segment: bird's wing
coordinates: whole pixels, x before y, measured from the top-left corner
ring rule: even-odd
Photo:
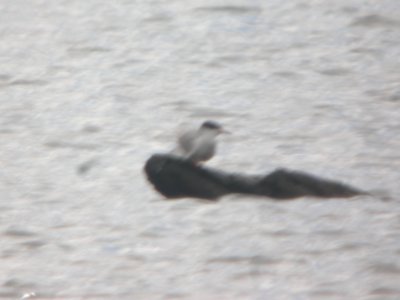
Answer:
[[[195,145],[196,139],[196,131],[192,130],[190,130],[181,135],[178,139],[178,144],[182,151],[187,154],[188,153],[192,152]]]
[[[216,145],[214,140],[207,139],[203,137],[198,139],[194,141],[191,151],[187,153],[187,157],[194,161],[202,161],[209,160],[214,154]]]

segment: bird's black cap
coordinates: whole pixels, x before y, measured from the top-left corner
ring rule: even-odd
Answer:
[[[222,127],[221,125],[216,122],[212,121],[205,121],[201,126],[202,128],[215,129],[221,129]]]

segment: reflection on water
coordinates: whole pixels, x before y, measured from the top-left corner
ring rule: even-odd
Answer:
[[[2,4],[0,31],[0,138],[1,244],[0,299],[188,299],[399,299],[400,260],[398,190],[400,160],[399,119],[399,40],[398,1],[390,0],[381,3],[359,0],[327,2],[323,1],[214,2],[198,0],[183,4],[178,2],[85,1],[37,2],[8,1]],[[175,143],[175,132],[181,123],[199,124],[206,119],[216,119],[234,134],[222,138],[218,154],[208,164],[231,171],[266,173],[278,167],[296,169],[347,182],[362,189],[379,190],[376,196],[323,200],[305,198],[282,203],[261,198],[232,195],[215,204],[196,200],[166,201],[144,180],[142,166],[151,153],[169,150]]]

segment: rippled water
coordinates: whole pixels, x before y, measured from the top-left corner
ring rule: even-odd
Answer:
[[[70,1],[16,0],[0,2],[0,163],[0,238],[0,299],[20,299],[25,293],[36,292],[34,299],[392,299],[400,299],[400,210],[399,206],[400,158],[400,37],[399,0],[279,1],[141,1]],[[221,138],[219,153],[208,165],[230,171],[263,174],[282,166],[342,181],[363,189],[378,191],[377,196],[325,200],[308,198],[282,202],[255,197],[229,196],[214,204],[192,199],[166,201],[146,182],[142,172],[143,164],[152,153],[172,149],[176,129],[183,123],[197,124],[206,119],[216,119],[235,134]]]

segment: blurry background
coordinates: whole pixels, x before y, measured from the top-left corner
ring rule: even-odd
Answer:
[[[0,259],[0,299],[19,299],[24,293],[35,292],[38,299],[400,299],[400,209],[399,205],[400,129],[400,2],[396,0],[359,0],[233,1],[199,0],[188,1],[15,0],[0,2]],[[168,151],[174,146],[176,129],[183,124],[197,125],[208,118],[218,121],[234,134],[222,138],[217,156],[206,164],[229,171],[262,174],[281,167],[305,171],[347,183],[366,190],[382,190],[393,198],[384,202],[379,196],[327,200],[306,198],[285,202],[233,195],[211,204],[192,199],[165,201],[145,180],[141,167],[152,153]]]

